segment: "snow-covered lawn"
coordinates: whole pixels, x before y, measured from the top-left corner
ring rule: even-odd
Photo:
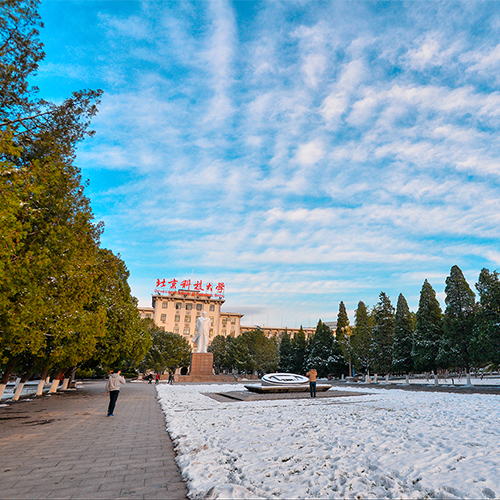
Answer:
[[[347,386],[346,390],[369,392],[369,395],[341,398],[219,403],[201,393],[245,390],[242,385],[162,385],[158,385],[158,395],[166,417],[168,431],[175,442],[179,465],[188,485],[191,498],[203,498],[212,487],[210,498],[500,498],[500,396],[472,394],[453,394],[400,391]]]

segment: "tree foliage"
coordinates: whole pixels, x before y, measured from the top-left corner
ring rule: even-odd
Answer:
[[[392,352],[394,337],[395,315],[395,311],[388,296],[383,291],[379,295],[379,301],[375,306],[373,310],[373,317],[374,323],[372,329],[372,349],[373,369],[379,373],[388,373],[392,365]]]
[[[157,326],[149,317],[143,320],[150,333],[152,341],[152,345],[141,364],[141,368],[144,370],[150,369],[160,373],[167,370],[174,371],[180,367],[185,367],[189,366],[191,357],[191,347],[189,343],[183,336],[169,332],[164,331],[163,328]]]
[[[443,334],[440,345],[439,358],[438,362],[441,367],[452,368],[464,368],[469,370],[473,362],[474,340],[474,327],[476,307],[475,302],[475,295],[469,286],[459,267],[455,265],[451,268],[450,275],[446,280],[445,297],[446,306],[443,323]]]
[[[294,364],[294,360],[292,343],[291,338],[286,330],[281,336],[279,350],[279,371],[285,373],[293,373]]]
[[[372,326],[373,321],[364,302],[360,301],[355,312],[355,328],[353,333],[351,336],[351,346],[354,359],[357,368],[367,372],[370,369],[372,365]]]
[[[425,280],[420,293],[419,306],[416,317],[416,325],[412,355],[416,371],[436,371],[438,367],[438,355],[443,332],[442,312],[434,290],[428,281]]]
[[[403,294],[399,294],[396,310],[394,332],[393,350],[392,371],[396,373],[409,373],[413,371],[412,347],[413,347],[413,319],[406,300]]]
[[[346,370],[344,359],[342,355],[339,343],[335,338],[331,329],[319,319],[315,334],[308,340],[305,356],[304,368],[306,371],[312,368],[316,369],[319,377],[324,377],[330,374],[338,376]]]

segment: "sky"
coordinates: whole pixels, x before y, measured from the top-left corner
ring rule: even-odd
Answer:
[[[157,279],[225,282],[226,311],[244,313],[242,324],[283,327],[314,326],[318,320],[336,321],[340,301],[344,301],[351,318],[359,300],[372,308],[383,290],[395,305],[401,292],[415,312],[424,279],[429,279],[444,307],[444,282],[454,264],[460,267],[472,288],[482,268],[500,268],[500,142],[500,3],[467,1],[204,1],[46,1],[40,6],[46,55],[33,82],[40,88],[40,97],[58,102],[77,90],[91,88],[105,91],[93,127],[97,134],[79,145],[76,161],[89,185],[87,189],[96,220],[106,223],[101,245],[121,255],[130,270],[130,287],[142,306],[150,306]]]

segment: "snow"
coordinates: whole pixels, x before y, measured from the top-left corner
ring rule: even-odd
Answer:
[[[166,417],[167,427],[176,447],[178,464],[188,485],[190,498],[449,498],[500,498],[500,475],[497,470],[500,460],[500,396],[480,394],[456,394],[375,389],[350,384],[343,388],[332,388],[369,394],[342,398],[232,402],[219,403],[202,393],[239,391],[246,390],[240,384],[220,385],[157,385],[158,397]]]

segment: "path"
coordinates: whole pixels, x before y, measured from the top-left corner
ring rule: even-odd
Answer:
[[[157,401],[155,386],[142,383],[128,383],[121,391],[114,417],[106,417],[108,398],[105,393],[105,381],[86,382],[83,389],[11,404],[0,408],[0,496],[1,500],[20,499],[67,499],[71,498],[112,499],[119,498],[150,499],[187,499],[187,490],[174,459],[175,455],[166,427],[164,416]]]

